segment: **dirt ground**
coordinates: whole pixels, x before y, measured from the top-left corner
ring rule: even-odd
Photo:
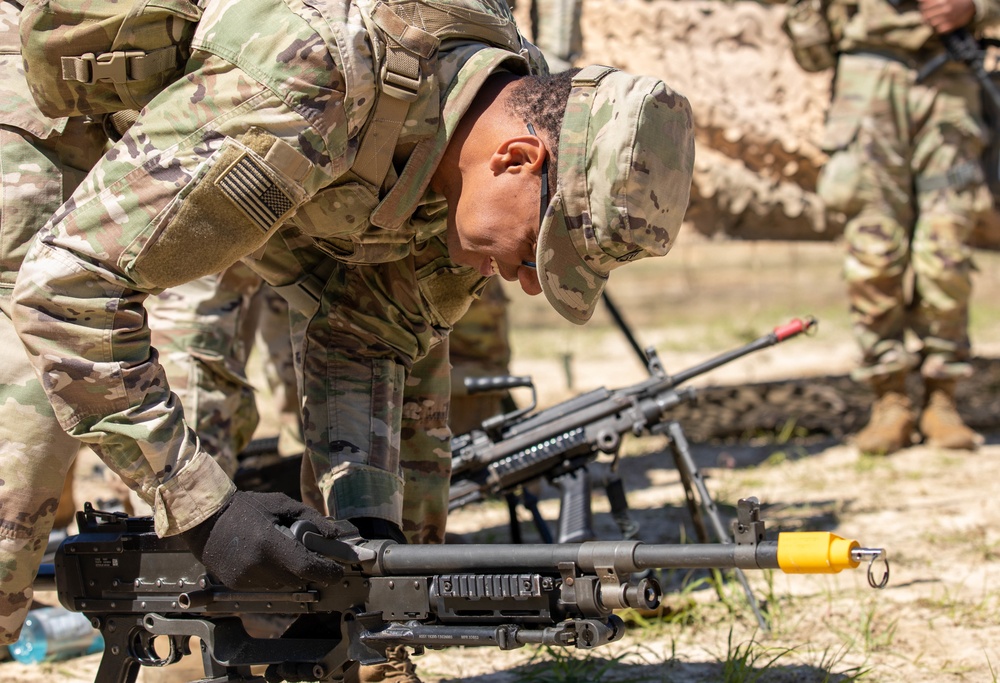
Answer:
[[[729,581],[719,597],[702,576],[663,576],[668,593],[665,615],[635,619],[623,641],[588,653],[525,649],[507,652],[476,648],[432,651],[416,660],[425,683],[609,680],[688,683],[717,681],[810,682],[863,680],[890,683],[995,682],[1000,663],[1000,515],[994,499],[1000,489],[1000,433],[988,433],[983,449],[973,455],[917,446],[887,458],[862,458],[850,444],[819,438],[750,434],[733,444],[693,444],[694,457],[723,516],[729,520],[740,497],[759,497],[772,538],[776,531],[827,530],[888,551],[892,571],[888,587],[878,592],[868,587],[863,569],[824,576],[790,576],[774,572],[746,572],[771,626],[761,631],[738,584]],[[814,314],[820,321],[818,333],[735,361],[698,380],[704,385],[845,372],[855,361],[838,281],[839,246],[778,243],[719,243],[691,241],[652,271],[622,275],[611,290],[640,342],[656,344],[669,371],[686,367],[737,346],[794,316]],[[540,304],[513,291],[514,373],[534,376],[543,406],[596,386],[617,387],[642,378],[643,372],[621,334],[601,312],[589,327],[569,329],[550,318]],[[620,463],[631,505],[645,541],[675,543],[694,537],[676,470],[661,441],[652,438],[627,440]],[[997,357],[1000,319],[996,314],[1000,255],[981,252],[972,325],[974,346],[980,355]],[[93,681],[99,657],[95,656],[32,667],[0,662],[0,682]],[[494,502],[455,512],[449,529],[481,541],[506,540],[506,507]],[[144,683],[176,683],[200,677],[191,656],[172,670],[142,673]],[[595,524],[601,537],[616,537],[604,499],[594,496]],[[99,491],[99,477],[85,466],[79,476],[84,490]],[[559,515],[555,499],[547,495],[541,509],[550,520]],[[530,539],[531,525],[522,519],[522,528]]]

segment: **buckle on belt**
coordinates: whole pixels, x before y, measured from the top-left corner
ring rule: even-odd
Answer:
[[[85,84],[92,85],[99,81],[109,81],[115,83],[124,83],[129,81],[129,65],[131,59],[144,56],[144,51],[117,51],[99,54],[87,53],[80,56],[81,63],[88,65],[89,75],[79,80]]]

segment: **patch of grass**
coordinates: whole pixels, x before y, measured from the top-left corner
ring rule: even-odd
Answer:
[[[823,649],[820,653],[818,660],[813,666],[826,674],[818,683],[850,683],[862,680],[872,671],[863,665],[855,666],[850,666],[844,669],[838,669],[849,652],[847,647],[843,645],[835,650],[828,647]]]
[[[866,474],[885,469],[889,466],[889,460],[886,456],[865,454],[866,453],[859,453],[859,456],[855,462],[854,469],[858,474]]]
[[[599,657],[594,651],[588,651],[582,656],[577,653],[582,651],[544,646],[536,650],[525,666],[519,672],[518,680],[524,683],[589,683],[603,680],[611,670],[619,666],[624,658],[630,655],[638,656],[641,660],[649,660],[642,652],[643,648],[638,646],[610,658]],[[615,677],[616,681],[628,682],[628,678]]]
[[[724,660],[720,660],[722,664],[722,674],[721,683],[753,683],[760,680],[780,660],[793,652],[793,648],[775,647],[768,647],[757,641],[755,635],[751,636],[750,640],[742,643],[734,643],[732,628],[730,629],[727,640],[727,651]]]
[[[661,635],[666,627],[675,625],[688,626],[706,621],[704,614],[706,606],[694,598],[695,592],[712,586],[712,579],[707,576],[691,580],[682,580],[680,591],[671,591],[656,610],[642,611],[629,608],[618,612],[619,616],[628,623],[654,635]],[[661,582],[662,585],[672,585],[679,582],[665,576]]]
[[[868,599],[864,605],[856,605],[860,611],[855,627],[840,628],[835,622],[829,622],[829,627],[842,641],[849,650],[859,646],[868,654],[879,652],[889,651],[894,641],[899,619],[886,617],[879,610],[880,604],[874,599]]]
[[[915,604],[927,610],[943,616],[956,625],[973,626],[990,626],[996,623],[1000,612],[1000,606],[997,593],[988,593],[979,600],[962,599],[953,595],[946,587],[942,595],[933,597],[919,597]]]
[[[927,540],[935,546],[968,552],[985,561],[993,561],[1000,557],[1000,542],[992,541],[990,532],[985,526],[977,525],[962,529],[950,529],[945,533],[928,534]]]

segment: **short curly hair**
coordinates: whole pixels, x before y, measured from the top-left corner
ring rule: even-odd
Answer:
[[[549,75],[529,75],[518,80],[507,101],[507,105],[512,115],[521,118],[526,124],[531,123],[539,133],[544,133],[551,147],[549,151],[553,163],[549,163],[549,181],[552,188],[556,187],[558,161],[557,156],[560,134],[573,77],[580,69],[572,69]]]

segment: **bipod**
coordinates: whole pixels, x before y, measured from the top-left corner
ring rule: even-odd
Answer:
[[[677,470],[685,492],[686,503],[699,541],[703,543],[711,542],[706,521],[710,524],[715,540],[720,543],[735,543],[720,519],[717,506],[708,491],[703,478],[692,457],[687,440],[679,423],[675,421],[656,424],[652,431],[665,436]],[[757,600],[742,569],[734,567],[733,571],[741,585],[751,608],[761,629],[765,631],[769,631],[769,626],[762,614]],[[716,586],[721,598],[721,586]]]
[[[718,510],[691,455],[687,440],[679,423],[674,420],[653,425],[651,433],[665,435],[685,492],[686,503],[699,540],[704,543],[711,542],[706,524],[707,518],[719,543],[730,543],[734,542],[719,517]],[[605,290],[602,294],[602,299],[612,318],[651,376],[665,374],[664,368],[653,347],[644,351],[618,308]],[[760,610],[758,602],[742,569],[736,568],[734,572],[743,589],[749,604],[762,630],[767,631],[769,627]],[[721,586],[716,586],[722,599]]]

